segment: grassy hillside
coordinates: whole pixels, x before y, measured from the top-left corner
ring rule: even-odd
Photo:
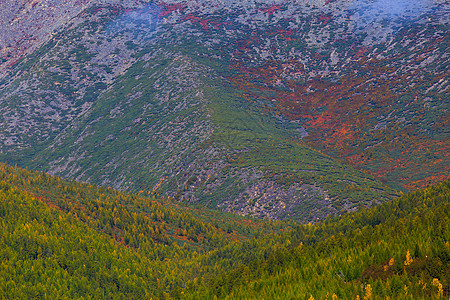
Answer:
[[[177,203],[142,193],[130,194],[87,184],[82,184],[6,165],[0,165],[0,239],[1,243],[0,292],[7,297],[30,298],[140,298],[153,296],[165,298],[210,298],[216,297],[247,298],[260,298],[286,297],[319,299],[335,295],[340,298],[363,297],[371,291],[374,296],[399,297],[404,294],[413,295],[419,298],[448,297],[449,287],[450,230],[448,221],[450,186],[448,181],[390,202],[312,225],[257,220],[205,209],[184,207]]]

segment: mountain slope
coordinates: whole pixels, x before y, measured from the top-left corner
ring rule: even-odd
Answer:
[[[259,2],[179,2],[121,3],[91,1],[84,4],[86,9],[57,31],[46,44],[12,68],[0,88],[1,136],[0,157],[3,161],[82,181],[135,191],[153,191],[190,203],[196,203],[242,214],[278,219],[291,218],[309,222],[377,201],[382,202],[398,195],[397,190],[413,189],[448,177],[448,51],[448,3],[438,1],[424,5],[409,1],[401,2],[394,14],[377,2],[317,1],[271,3]]]

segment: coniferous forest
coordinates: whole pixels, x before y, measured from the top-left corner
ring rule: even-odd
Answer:
[[[49,175],[1,164],[0,169],[0,226],[1,238],[0,293],[3,298],[90,299],[216,299],[387,299],[448,299],[450,290],[450,182],[448,181],[402,196],[387,203],[375,205],[313,224],[252,219],[197,207],[183,206],[172,199],[163,199],[150,193],[127,193],[61,179]]]

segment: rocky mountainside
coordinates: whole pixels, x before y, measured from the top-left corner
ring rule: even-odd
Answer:
[[[390,5],[385,1],[338,1],[74,1],[60,4],[49,1],[17,1],[1,9],[2,33],[0,37],[2,57],[0,95],[0,160],[78,180],[135,191],[146,191],[245,215],[273,218],[292,218],[308,222],[376,201],[385,201],[404,191],[449,178],[449,82],[449,4],[445,1],[400,1]]]

